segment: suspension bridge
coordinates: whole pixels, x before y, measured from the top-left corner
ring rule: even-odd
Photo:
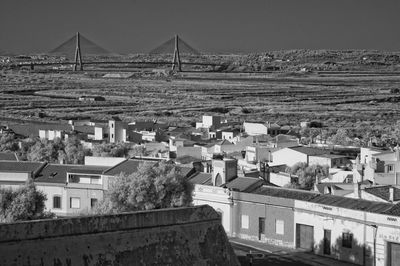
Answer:
[[[37,61],[18,63],[18,67],[27,66],[33,69],[37,66],[66,65],[72,65],[74,71],[83,71],[85,65],[130,65],[134,66],[141,65],[146,65],[161,66],[170,65],[171,70],[179,72],[182,71],[182,66],[187,65],[206,66],[215,67],[222,66],[221,64],[217,64],[210,62],[187,62],[181,60],[181,56],[192,55],[200,55],[201,53],[184,41],[177,35],[163,43],[149,52],[150,55],[165,55],[172,54],[172,60],[139,61],[135,60],[101,60],[93,58],[96,56],[111,56],[116,55],[90,40],[78,32],[73,36],[49,52],[48,55],[59,56],[69,56],[74,55],[72,60],[59,62]],[[83,61],[83,55],[92,56],[90,61]]]

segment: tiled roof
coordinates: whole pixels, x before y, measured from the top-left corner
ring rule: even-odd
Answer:
[[[66,183],[67,173],[73,173],[92,174],[96,174],[100,175],[108,167],[100,166],[92,166],[80,165],[58,164],[49,164],[36,175],[35,182],[42,183],[40,182],[47,183]]]
[[[90,134],[95,134],[95,127],[93,126],[76,126],[75,125],[74,130],[81,133]]]
[[[399,203],[395,205],[391,208],[383,213],[384,214],[396,216],[400,216],[400,203]]]
[[[36,162],[16,161],[0,161],[0,171],[3,172],[30,172],[34,173],[40,170],[46,163],[42,162]]]
[[[387,201],[391,200],[390,199],[390,195],[389,191],[392,186],[388,185],[389,186],[377,186],[366,188],[365,187],[365,192],[367,192],[371,194]],[[393,187],[394,192],[393,197],[394,195],[394,201],[399,201],[400,199],[400,189],[396,187]]]
[[[320,195],[319,193],[294,189],[279,188],[275,187],[267,186],[263,186],[259,188],[252,192],[253,194],[257,194],[275,197],[288,198],[290,199],[303,200],[307,201],[311,199]]]
[[[225,145],[234,145],[234,144],[225,139],[216,143],[218,145],[222,145],[220,146]]]
[[[212,183],[212,178],[211,174],[207,173],[197,172],[190,177],[189,182],[194,183],[192,184],[210,185],[211,187]]]
[[[327,154],[331,153],[327,150],[324,150],[315,148],[300,146],[296,147],[292,147],[288,148],[298,152],[311,156],[326,154]]]
[[[308,201],[316,203],[321,204],[350,209],[369,212],[376,213],[383,213],[387,211],[393,207],[393,204],[387,203],[377,202],[360,199],[348,198],[339,196],[329,195],[321,195]]]
[[[9,128],[12,129],[14,133],[27,137],[32,136],[39,136],[39,130],[52,130],[71,131],[73,127],[69,124],[41,124],[31,123],[29,124],[21,124],[9,125]]]
[[[129,175],[137,171],[138,167],[145,162],[150,163],[154,165],[158,163],[158,161],[147,160],[139,159],[128,159],[104,171],[103,174],[111,176],[115,176],[124,173]]]
[[[305,201],[331,206],[363,211],[382,214],[396,215],[400,215],[400,205],[394,205],[390,203],[386,203],[370,201],[361,199],[348,198],[339,196],[331,195],[323,195],[313,192],[294,189],[278,188],[271,187],[267,186],[263,186],[251,193],[259,194],[268,196],[286,198]]]
[[[312,155],[310,156],[316,157],[331,158],[331,159],[342,158],[347,158],[347,156],[334,154],[320,154],[316,155]]]
[[[260,179],[256,178],[248,177],[238,177],[226,184],[226,188],[227,187],[233,190],[244,192],[249,192],[253,191],[263,185],[264,181]]]
[[[15,153],[7,152],[0,152],[0,161],[4,160],[9,161],[18,161],[18,158],[16,154]]]
[[[180,172],[183,176],[188,177],[191,173],[195,171],[193,168],[194,167],[188,167],[176,166],[176,168],[178,168]]]

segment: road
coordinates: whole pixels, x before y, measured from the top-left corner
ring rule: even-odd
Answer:
[[[316,264],[307,264],[297,259],[290,254],[285,254],[277,252],[271,253],[260,251],[246,246],[230,242],[242,266],[259,266],[263,265],[274,266],[311,266]],[[249,259],[246,255],[251,251],[254,254],[256,254],[252,264],[250,264]]]

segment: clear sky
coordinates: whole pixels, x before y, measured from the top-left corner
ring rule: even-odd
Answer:
[[[245,53],[287,49],[371,49],[395,51],[400,50],[400,0],[181,0],[0,0],[0,50],[19,53],[44,52],[51,50],[70,37],[77,31],[107,49],[117,53],[134,53],[147,52],[170,38],[175,34],[179,34],[186,42],[203,53]]]

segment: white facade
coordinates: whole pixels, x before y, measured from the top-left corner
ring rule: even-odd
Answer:
[[[256,123],[244,122],[243,124],[244,130],[247,134],[251,136],[262,135],[267,135],[268,133],[268,127],[265,125],[261,123]]]
[[[289,148],[286,148],[279,150],[272,153],[272,160],[275,165],[282,165],[286,164],[287,166],[291,167],[297,163],[301,162],[308,163],[308,156],[305,154],[294,150]]]
[[[58,130],[39,130],[39,136],[41,139],[54,140],[55,138],[59,138],[62,139],[63,135],[62,131]]]
[[[196,129],[203,128],[211,128],[211,127],[215,128],[215,129],[220,127],[221,125],[221,117],[219,116],[208,116],[204,115],[202,118],[202,122],[199,123],[198,121],[196,124]]]
[[[233,202],[231,192],[225,188],[202,185],[196,184],[194,188],[193,195],[193,205],[201,205],[206,204],[214,208],[221,216],[221,222],[226,232],[228,233],[232,232],[232,220],[231,216],[232,214]]]
[[[314,253],[353,263],[360,265],[370,265],[383,266],[388,265],[389,258],[387,249],[389,243],[400,244],[400,230],[399,217],[361,211],[309,202],[295,200],[295,224],[301,224],[308,225],[313,227],[313,231]],[[330,230],[331,234],[331,254],[324,254],[324,230]],[[343,239],[344,234],[352,234],[351,248],[344,246]]]

